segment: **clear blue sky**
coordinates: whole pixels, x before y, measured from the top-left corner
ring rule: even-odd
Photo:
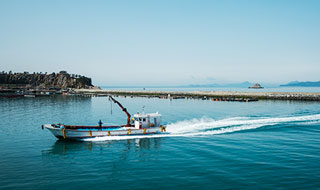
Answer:
[[[125,1],[121,0],[107,1],[76,1],[54,0],[50,1],[0,0],[0,70],[19,72],[25,71],[34,72],[57,72],[62,70],[91,77],[96,85],[165,85],[200,84],[248,81],[266,83],[285,83],[293,80],[306,81],[320,81],[320,1],[269,0],[263,1],[227,0],[223,1],[179,0],[167,0]]]

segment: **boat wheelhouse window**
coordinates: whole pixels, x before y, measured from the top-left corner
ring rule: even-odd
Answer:
[[[147,119],[143,118],[143,122],[147,121],[145,120]]]

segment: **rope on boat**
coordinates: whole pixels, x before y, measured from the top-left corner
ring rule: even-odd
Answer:
[[[161,128],[161,132],[166,132],[165,126],[162,125]]]
[[[109,99],[111,108],[110,112],[111,110],[111,116],[112,114],[112,101],[109,96]]]
[[[144,128],[143,134],[146,134],[146,128]]]

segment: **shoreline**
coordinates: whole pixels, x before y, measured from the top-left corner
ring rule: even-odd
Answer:
[[[172,99],[187,98],[199,98],[226,99],[230,98],[247,100],[251,101],[264,100],[285,100],[308,101],[320,101],[320,92],[315,92],[317,93],[311,92],[243,92],[221,91],[143,91],[121,90],[108,90],[86,89],[74,89],[76,94],[84,95],[103,96],[111,95],[134,96],[161,97],[174,98]]]

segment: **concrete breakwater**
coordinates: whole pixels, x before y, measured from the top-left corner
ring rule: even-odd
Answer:
[[[179,98],[188,98],[211,99],[219,101],[246,101],[269,100],[286,100],[309,101],[320,101],[320,93],[300,92],[242,92],[220,91],[186,91],[188,92],[180,91],[140,91],[118,90],[106,90],[84,89],[77,89],[74,91],[78,94],[87,95],[104,96],[111,95],[134,96],[154,97],[178,99]]]

